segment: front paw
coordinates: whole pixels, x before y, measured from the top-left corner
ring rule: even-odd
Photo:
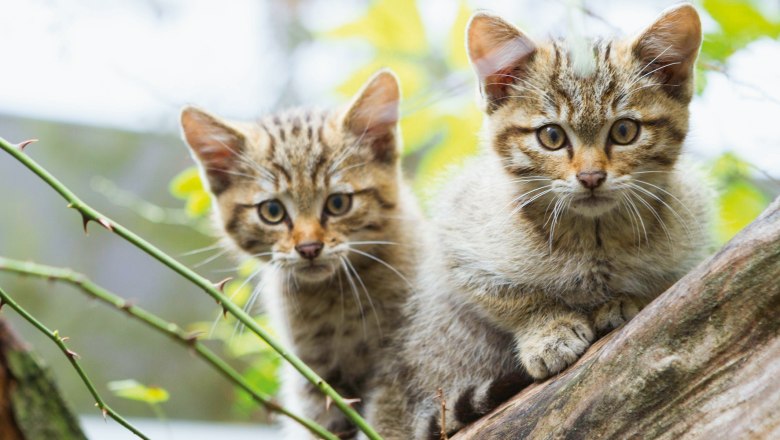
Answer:
[[[544,327],[519,336],[518,343],[520,361],[532,377],[538,380],[546,378],[561,371],[576,361],[579,357],[590,345],[594,338],[594,332],[585,316],[575,315],[569,315],[555,318],[545,323]]]
[[[602,305],[596,310],[593,316],[594,326],[598,334],[606,333],[630,320],[639,313],[644,306],[644,302],[632,297],[625,297],[618,299],[613,299]]]

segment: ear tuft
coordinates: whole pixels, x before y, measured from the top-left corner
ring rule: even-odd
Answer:
[[[245,147],[245,136],[238,130],[219,118],[195,107],[187,106],[181,112],[181,124],[184,138],[195,158],[205,172],[212,192],[218,194],[230,185],[231,176],[239,161],[239,158]]]
[[[477,12],[471,18],[467,26],[466,37],[466,45],[469,58],[479,80],[481,93],[486,102],[486,110],[491,111],[498,107],[500,101],[509,95],[509,87],[522,72],[525,66],[532,57],[536,50],[536,46],[531,39],[513,25],[496,16],[483,12]]]
[[[390,69],[382,69],[372,76],[355,96],[343,117],[343,126],[352,134],[361,138],[372,148],[376,158],[383,161],[394,159],[397,155],[397,148],[396,129],[400,116],[399,104],[400,100],[400,86],[396,75]]]
[[[683,90],[689,97],[692,90],[692,73],[702,40],[701,22],[697,10],[690,4],[684,3],[669,8],[662,12],[656,20],[636,37],[632,46],[633,54],[643,66],[641,74],[652,74],[660,83],[678,86],[668,92],[675,94]]]

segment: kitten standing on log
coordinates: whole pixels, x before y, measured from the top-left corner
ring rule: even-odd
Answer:
[[[536,42],[500,18],[483,13],[474,14],[467,29],[467,50],[479,80],[485,120],[484,137],[486,151],[460,171],[445,187],[432,211],[435,239],[421,269],[417,289],[409,304],[409,319],[393,349],[395,356],[367,407],[368,418],[386,439],[438,439],[444,433],[452,433],[489,411],[535,379],[540,380],[559,372],[576,361],[597,336],[627,321],[704,258],[708,245],[709,190],[690,167],[678,161],[688,129],[689,105],[694,90],[693,69],[701,41],[700,19],[692,6],[686,4],[669,9],[634,39],[578,42],[571,49],[562,41]],[[443,415],[441,397],[447,406]]]
[[[399,87],[395,74],[381,70],[365,85],[345,111],[294,110],[266,117],[257,123],[231,123],[194,108],[183,109],[182,124],[185,137],[216,200],[216,218],[231,246],[266,263],[258,289],[272,320],[289,348],[346,398],[365,398],[367,382],[377,367],[379,351],[399,324],[401,309],[410,289],[408,281],[416,265],[414,232],[419,218],[415,201],[403,183],[400,168],[400,140],[397,135]],[[318,422],[343,438],[353,437],[357,429],[334,407],[329,408],[323,395],[288,365],[283,378],[283,401],[287,407]],[[304,429],[290,423],[285,438],[312,438]]]

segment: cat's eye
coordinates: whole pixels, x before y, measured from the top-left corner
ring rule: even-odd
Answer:
[[[325,210],[328,215],[335,216],[345,215],[351,208],[352,202],[352,194],[337,193],[336,194],[332,194],[326,199]]]
[[[537,137],[542,146],[551,150],[558,150],[566,144],[567,140],[566,134],[562,127],[554,124],[550,124],[542,127],[537,130]]]
[[[617,121],[613,124],[610,130],[610,139],[614,144],[621,145],[626,145],[632,143],[637,139],[639,132],[639,125],[637,121],[625,118]]]
[[[258,207],[259,217],[265,222],[272,225],[278,224],[284,220],[286,215],[284,205],[280,201],[273,199],[275,200],[268,200],[261,203]]]

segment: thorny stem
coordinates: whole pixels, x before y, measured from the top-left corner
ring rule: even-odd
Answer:
[[[96,402],[96,406],[100,409],[104,416],[110,417],[140,438],[149,440],[149,438],[129,422],[122,417],[106,404],[85,372],[78,361],[78,355],[69,349],[64,342],[67,338],[61,337],[57,331],[53,331],[49,329],[15,302],[1,287],[0,289],[0,304],[6,304],[16,311],[22,317],[55,343],[67,358],[80,377],[83,382]]]
[[[89,221],[93,221],[128,241],[203,290],[216,301],[227,312],[233,315],[243,324],[263,340],[325,395],[331,398],[333,402],[345,415],[354,424],[371,440],[381,440],[381,436],[362,418],[354,408],[326,382],[301,360],[277,341],[245,312],[231,301],[211,282],[193,271],[134,233],[86,204],[51,174],[16,146],[0,138],[0,147],[19,161],[48,184],[68,202],[68,207],[75,209],[81,214],[85,228]]]
[[[215,353],[197,339],[197,335],[188,334],[179,326],[165,320],[142,308],[135,306],[123,298],[109,291],[93,282],[84,275],[71,270],[0,257],[0,271],[4,271],[51,280],[57,280],[74,285],[87,295],[113,307],[144,323],[157,331],[170,337],[176,342],[191,349],[221,374],[240,388],[251,395],[257,402],[265,406],[268,410],[284,414],[304,426],[320,438],[331,440],[339,440],[337,437],[318,424],[304,417],[299,416],[272,401],[271,397],[258,390]]]

